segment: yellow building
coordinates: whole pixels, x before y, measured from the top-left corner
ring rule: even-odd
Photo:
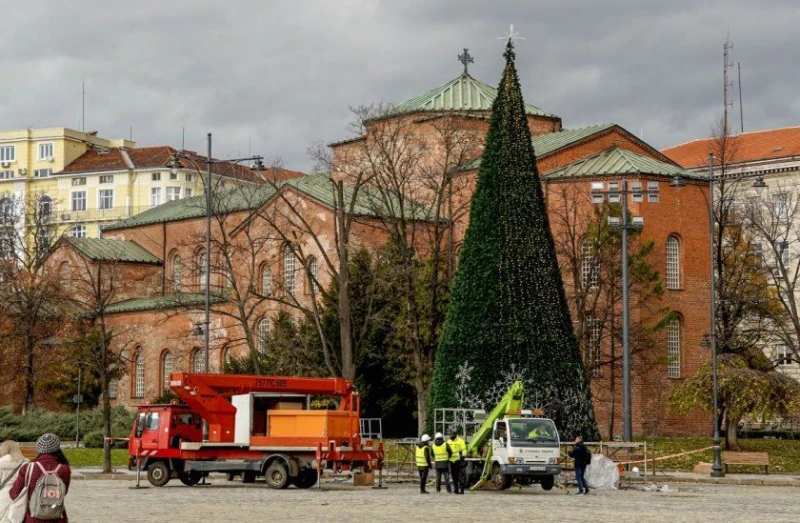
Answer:
[[[167,165],[176,151],[168,146],[136,148],[135,143],[127,140],[108,140],[97,137],[95,133],[85,133],[64,128],[0,131],[0,208],[5,200],[36,202],[40,213],[46,213],[58,236],[65,234],[78,237],[99,237],[104,225],[126,218],[163,203],[203,193],[203,180],[198,170],[204,171],[205,164],[192,165],[184,160],[182,169],[172,171]],[[214,164],[214,171],[232,184],[253,183],[260,179],[249,167]]]

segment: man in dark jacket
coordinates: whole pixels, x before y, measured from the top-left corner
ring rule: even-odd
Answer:
[[[426,486],[428,478],[429,469],[433,467],[433,452],[430,446],[430,438],[427,434],[423,434],[419,442],[417,442],[415,452],[415,461],[420,478],[420,494],[427,494]]]
[[[585,479],[585,471],[591,460],[591,455],[589,451],[583,443],[582,437],[578,436],[575,440],[573,448],[568,454],[574,461],[575,475],[578,486],[578,490],[577,494],[589,494],[589,489]]]

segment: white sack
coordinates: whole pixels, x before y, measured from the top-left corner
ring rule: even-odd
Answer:
[[[616,484],[620,479],[618,467],[616,463],[606,456],[602,454],[593,454],[591,461],[585,472],[585,478],[588,484],[592,488],[601,489],[617,489]]]

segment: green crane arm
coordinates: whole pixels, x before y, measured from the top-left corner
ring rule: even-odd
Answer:
[[[487,416],[485,420],[479,428],[474,434],[467,445],[466,452],[466,457],[480,457],[480,450],[486,442],[491,436],[495,421],[504,417],[505,415],[514,413],[519,414],[522,407],[524,395],[523,385],[521,381],[516,381],[511,386],[501,400]]]

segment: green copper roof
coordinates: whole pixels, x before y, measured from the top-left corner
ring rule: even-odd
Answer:
[[[163,296],[159,296],[147,298],[140,298],[123,301],[111,305],[105,309],[105,314],[111,314],[150,310],[159,310],[180,307],[190,307],[204,305],[205,295],[202,293],[183,293],[178,295]],[[217,303],[223,301],[221,297],[211,295],[211,303]]]
[[[268,183],[256,188],[250,187],[241,187],[224,194],[214,202],[216,213],[225,213],[258,209],[268,202],[282,186],[289,186],[329,207],[334,207],[334,192],[328,174],[313,174],[281,181],[274,185]],[[183,220],[205,216],[205,196],[198,196],[191,198],[172,201],[106,227],[105,230],[121,229],[157,223]],[[385,203],[383,198],[379,198],[377,194],[363,188],[359,192],[353,211],[354,216],[374,216],[385,215],[399,208],[399,203],[389,202],[390,209],[386,213],[379,210]],[[414,216],[418,219],[431,218],[427,208],[412,202],[406,202],[406,217]],[[344,200],[348,203],[352,198],[351,189],[345,188]]]
[[[424,111],[489,111],[497,95],[497,90],[465,73],[441,86],[437,87],[399,104],[394,107],[393,112],[406,113]],[[555,118],[558,117],[526,102],[525,107],[527,114],[531,115]]]
[[[574,129],[566,129],[556,132],[532,136],[531,140],[536,158],[541,158],[572,144],[606,130],[616,127],[616,124],[611,123]],[[462,170],[466,171],[477,170],[480,165],[480,157],[477,157],[465,164]]]
[[[125,262],[138,263],[161,264],[160,260],[135,242],[130,240],[115,240],[91,238],[82,238],[66,237],[65,241],[78,251],[90,259],[97,261]]]
[[[697,178],[697,176],[679,167],[617,147],[612,147],[588,158],[580,160],[561,168],[548,172],[544,177],[549,179],[554,178],[566,178],[588,176],[593,176],[649,174],[669,176],[679,175],[689,178]]]

